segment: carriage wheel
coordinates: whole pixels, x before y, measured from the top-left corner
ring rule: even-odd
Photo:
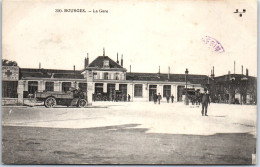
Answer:
[[[49,97],[45,100],[44,104],[46,108],[51,108],[55,106],[56,104],[56,99],[53,97]]]
[[[102,99],[100,95],[97,95],[95,99],[95,101],[101,101],[101,99]]]
[[[86,106],[87,105],[87,101],[85,99],[81,99],[78,103],[78,107],[82,108]]]
[[[107,97],[105,95],[103,98],[103,101],[107,101]]]

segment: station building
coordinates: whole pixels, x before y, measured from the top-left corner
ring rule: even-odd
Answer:
[[[123,67],[123,58],[121,58],[121,63],[119,63],[117,55],[117,61],[112,60],[110,57],[106,56],[104,50],[103,55],[97,57],[89,64],[89,57],[85,58],[84,68],[81,70],[75,70],[63,70],[36,68],[20,68],[17,66],[2,66],[2,105],[11,104],[16,104],[14,103],[22,104],[27,100],[33,98],[35,92],[52,91],[61,91],[65,92],[69,90],[70,87],[79,88],[82,90],[87,92],[88,96],[88,102],[91,106],[93,95],[100,93],[106,93],[110,97],[112,96],[113,92],[118,91],[122,94],[131,96],[131,101],[152,101],[153,94],[158,94],[159,92],[162,96],[162,101],[166,101],[166,96],[174,95],[174,101],[179,102],[183,100],[186,83],[188,89],[200,90],[202,93],[205,87],[209,89],[211,88],[215,89],[214,85],[214,75],[210,77],[206,75],[183,74],[159,73],[145,73],[127,72],[126,68]],[[216,81],[222,81],[218,77]],[[217,92],[219,91],[213,90],[211,92]],[[224,87],[219,86],[222,90]],[[215,93],[214,96],[218,96]]]

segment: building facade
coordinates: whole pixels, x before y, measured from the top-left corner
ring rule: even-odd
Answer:
[[[117,55],[117,62],[109,58],[103,51],[103,55],[98,57],[89,64],[89,57],[85,58],[85,64],[83,70],[70,70],[60,70],[37,68],[39,69],[20,68],[16,66],[3,66],[2,69],[3,91],[2,95],[3,99],[3,105],[14,103],[23,104],[25,100],[33,98],[36,91],[40,92],[47,91],[55,91],[64,92],[68,91],[70,87],[79,88],[82,90],[87,92],[89,105],[91,105],[92,101],[101,100],[111,101],[117,93],[120,95],[118,101],[125,101],[126,97],[130,96],[132,101],[152,101],[154,94],[160,93],[162,97],[162,101],[166,101],[166,96],[174,96],[174,101],[178,102],[183,101],[183,96],[185,92],[185,87],[202,92],[204,92],[204,88],[208,88],[212,93],[212,98],[222,96],[227,93],[221,92],[219,91],[225,88],[225,81],[221,82],[224,76],[214,78],[204,75],[182,74],[160,73],[139,73],[127,72],[126,68],[123,67],[123,58],[121,58],[121,63],[119,63]],[[249,95],[250,97],[250,91],[244,92],[240,91],[244,100]],[[106,99],[99,99],[97,98],[101,93]],[[249,88],[251,81],[247,82]],[[229,97],[233,97],[232,93]],[[251,88],[255,90],[257,88]]]

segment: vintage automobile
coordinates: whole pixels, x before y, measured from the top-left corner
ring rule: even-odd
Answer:
[[[87,93],[80,90],[74,88],[70,88],[70,90],[66,92],[56,92],[52,91],[40,92],[36,92],[35,94],[35,98],[39,101],[43,101],[46,108],[51,108],[56,106],[57,105],[64,105],[68,107],[70,106],[85,107],[87,104]]]

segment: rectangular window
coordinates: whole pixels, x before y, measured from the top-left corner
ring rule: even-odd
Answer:
[[[82,91],[86,92],[87,90],[87,83],[79,83],[79,87]]]
[[[54,91],[54,82],[46,82],[45,85],[45,91]]]
[[[164,85],[163,88],[163,97],[170,96],[171,96],[171,85]]]
[[[119,84],[119,90],[121,91],[123,95],[127,95],[127,84]]]
[[[2,97],[5,98],[16,98],[18,97],[17,92],[18,81],[3,81],[2,84]]]
[[[107,84],[107,92],[110,96],[111,95],[115,92],[115,84]]]
[[[95,83],[95,94],[102,93],[103,93],[103,83]]]
[[[38,81],[29,81],[28,84],[28,93],[30,94],[34,94],[38,89]]]
[[[70,90],[69,89],[71,86],[71,82],[62,82],[62,91],[66,92]]]
[[[134,89],[134,96],[137,97],[142,97],[142,91],[143,85],[141,84],[135,84]]]
[[[106,71],[104,74],[104,80],[108,80],[108,73]]]
[[[96,79],[97,79],[97,72],[93,72],[93,78]]]
[[[115,75],[115,80],[119,80],[119,74],[117,72]]]

